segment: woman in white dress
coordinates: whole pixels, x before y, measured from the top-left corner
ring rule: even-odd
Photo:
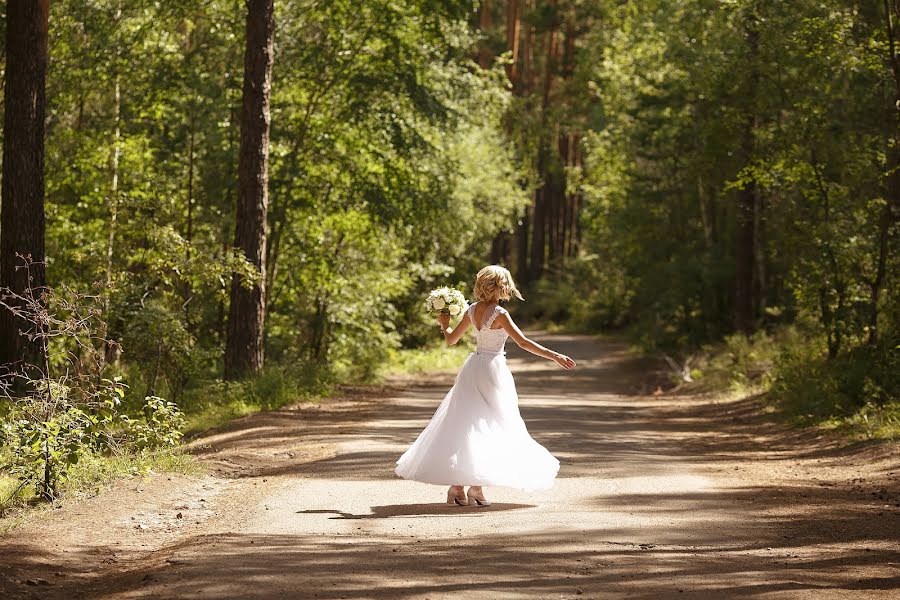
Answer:
[[[575,368],[575,360],[540,345],[527,338],[516,325],[507,311],[498,305],[501,300],[509,300],[512,295],[522,299],[508,270],[492,264],[477,273],[474,294],[476,298],[455,329],[449,328],[449,315],[441,314],[438,319],[448,345],[456,344],[471,325],[475,330],[477,348],[466,360],[450,390],[429,423],[413,444],[397,461],[396,474],[406,479],[435,484],[450,485],[446,502],[458,505],[488,506],[482,486],[496,485],[527,490],[550,489],[558,472],[560,462],[542,446],[531,438],[520,415],[515,384],[505,358],[504,344],[509,336],[524,350],[553,361],[566,370]]]

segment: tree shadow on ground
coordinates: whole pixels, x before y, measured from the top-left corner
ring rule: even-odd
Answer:
[[[790,598],[848,598],[852,592],[900,590],[900,577],[862,575],[862,568],[897,557],[886,551],[842,551],[827,557],[808,558],[752,544],[730,548],[603,541],[605,536],[622,537],[616,530],[585,530],[588,544],[574,550],[571,532],[545,533],[514,536],[474,535],[458,540],[388,540],[356,536],[349,540],[329,541],[318,536],[238,534],[193,537],[173,548],[155,564],[127,568],[87,587],[79,597],[104,598],[113,589],[121,596],[147,598],[403,598],[462,594],[487,598],[504,596],[609,598],[625,596],[642,600],[665,598],[756,598],[783,591]],[[46,588],[45,598],[57,597],[54,589]]]

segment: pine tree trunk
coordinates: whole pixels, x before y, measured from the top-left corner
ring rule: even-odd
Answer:
[[[480,8],[480,29],[482,36],[486,35],[492,26],[492,8],[490,0],[482,0]],[[493,54],[486,40],[482,39],[479,48],[479,64],[482,69],[488,69],[493,59]]]
[[[567,257],[576,257],[578,253],[578,249],[580,238],[580,230],[578,226],[578,217],[580,209],[580,192],[577,192],[572,195],[569,219],[569,238],[567,252]],[[573,157],[572,162],[573,167],[582,168],[581,157],[580,135],[573,135],[572,150]]]
[[[870,287],[868,334],[868,344],[873,346],[877,344],[879,339],[879,304],[887,273],[887,260],[890,250],[889,240],[891,228],[900,212],[900,140],[900,60],[895,17],[900,13],[900,9],[896,0],[883,0],[890,56],[888,61],[894,86],[894,109],[890,112],[886,129],[889,142],[887,153],[887,168],[889,173],[886,183],[886,201],[879,219],[879,230],[875,260],[876,273],[869,283]]]
[[[32,262],[30,286],[36,289],[46,285],[45,267],[44,158],[45,85],[48,58],[48,26],[49,0],[8,0],[6,8],[6,50],[2,182],[0,194],[0,287],[7,287],[20,294],[30,285],[25,270],[16,268],[20,263],[16,255],[30,256]],[[27,358],[31,362],[40,357],[40,348],[32,347],[20,333],[23,324],[8,311],[0,309],[0,364],[16,363]]]
[[[537,281],[543,275],[546,246],[545,238],[546,226],[546,215],[545,200],[546,185],[544,185],[535,191],[532,221],[529,281]],[[542,155],[539,159],[539,173],[544,171],[542,164],[545,160]]]
[[[532,34],[530,25],[522,35],[522,16],[525,0],[507,0],[507,48],[511,55],[511,64],[507,66],[507,72],[512,88],[513,93],[519,96],[526,96],[530,90],[530,61],[531,53],[530,49]],[[533,209],[529,207],[524,210],[522,216],[515,228],[514,247],[516,267],[515,275],[520,285],[525,286],[529,283],[529,253],[530,213]]]
[[[515,93],[518,87],[520,72],[519,64],[520,54],[519,36],[520,30],[521,0],[507,0],[507,22],[506,26],[507,42],[507,49],[511,54],[511,60],[506,68],[508,77]]]
[[[529,230],[530,222],[529,211],[527,208],[516,228],[516,278],[522,286],[526,286],[530,281],[529,272],[528,249]]]
[[[736,194],[737,204],[735,214],[735,272],[734,327],[737,331],[752,332],[756,326],[757,291],[756,270],[758,232],[760,204],[757,183],[751,179]],[[749,104],[745,118],[742,148],[744,164],[749,167],[755,152],[755,137],[758,125],[755,103],[760,77],[757,62],[759,47],[759,28],[758,16],[755,12],[746,17],[745,26],[751,63],[746,96],[746,100]]]
[[[547,253],[547,240],[553,241],[554,185],[554,177],[551,173],[551,162],[550,153],[555,151],[555,127],[551,126],[549,119],[549,111],[551,92],[555,74],[557,31],[557,24],[552,24],[546,32],[545,41],[544,79],[541,100],[541,140],[539,145],[538,172],[542,180],[542,185],[535,193],[532,231],[530,277],[533,282],[540,279],[544,272]],[[551,0],[550,5],[555,6],[557,0]],[[543,133],[551,130],[550,134]]]
[[[264,360],[263,334],[265,318],[267,193],[271,79],[273,58],[274,24],[274,0],[247,0],[246,40],[238,181],[238,196],[234,247],[240,249],[258,274],[258,280],[247,286],[236,274],[232,280],[225,355],[225,378],[235,379],[257,372],[262,368]]]

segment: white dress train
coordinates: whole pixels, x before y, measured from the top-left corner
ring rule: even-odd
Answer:
[[[468,313],[475,330],[477,349],[467,357],[452,387],[443,400],[429,423],[412,445],[397,461],[396,474],[403,478],[427,483],[449,485],[502,486],[527,490],[550,489],[559,470],[559,461],[544,447],[532,439],[520,414],[516,387],[506,361],[504,348],[508,335],[504,329],[491,329],[493,321],[506,310],[497,306],[479,329],[474,322],[474,303]]]

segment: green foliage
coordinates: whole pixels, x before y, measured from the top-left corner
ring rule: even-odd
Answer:
[[[469,279],[498,231],[507,227],[527,202],[514,152],[500,125],[509,103],[503,71],[483,72],[469,58],[476,37],[465,22],[471,8],[467,3],[285,0],[278,5],[272,108],[266,350],[270,360],[327,362],[346,377],[370,377],[392,349],[423,340],[424,318],[413,308],[430,286]],[[232,248],[241,90],[244,4],[217,0],[201,4],[148,2],[140,0],[63,1],[51,5],[53,30],[48,81],[47,174],[48,250],[51,278],[87,291],[98,280],[104,285],[109,317],[107,336],[126,349],[115,365],[134,387],[134,398],[157,395],[176,400],[220,371],[228,289],[233,275],[246,279],[253,273]]]
[[[132,455],[176,446],[181,430],[214,426],[236,415],[318,397],[335,381],[372,379],[404,347],[435,333],[420,307],[425,292],[438,283],[467,283],[497,233],[518,217],[526,202],[520,165],[501,124],[510,102],[503,70],[484,72],[470,61],[477,37],[466,23],[472,6],[464,2],[430,2],[284,0],[278,4],[269,168],[269,222],[266,351],[270,366],[259,377],[240,383],[219,382],[228,293],[233,277],[249,281],[254,271],[231,247],[235,225],[245,5],[224,0],[196,3],[137,0],[64,0],[51,4],[50,61],[47,88],[46,166],[47,258],[50,280],[90,301],[94,315],[84,331],[67,331],[49,340],[50,368],[32,378],[40,391],[0,406],[17,472],[27,478],[49,464],[45,496],[65,487],[67,473],[102,454]],[[27,417],[38,405],[50,411],[39,418]],[[112,393],[96,383],[104,379],[116,382]]]
[[[389,360],[382,368],[382,375],[412,375],[445,372],[449,373],[456,371],[460,368],[468,354],[474,349],[470,340],[463,339],[454,346],[448,346],[442,341],[438,343],[433,343],[425,347],[412,349],[404,349],[392,352]]]
[[[727,389],[737,394],[758,393],[767,391],[777,376],[777,367],[784,349],[809,344],[809,339],[794,326],[787,326],[769,331],[760,331],[750,336],[735,334],[727,336],[719,343],[707,345],[702,348],[692,366],[691,374],[701,388],[716,390]]]
[[[885,233],[886,135],[884,114],[894,108],[893,84],[882,85],[889,73],[878,56],[884,56],[884,15],[840,2],[763,3],[739,0],[718,5],[702,0],[674,3],[648,2],[639,11],[623,4],[613,15],[614,25],[595,32],[597,51],[588,61],[595,97],[605,110],[603,124],[587,136],[584,188],[587,197],[583,219],[588,249],[602,257],[603,268],[622,279],[628,293],[627,316],[652,346],[695,346],[729,333],[733,327],[738,195],[751,185],[760,202],[758,231],[754,243],[757,326],[792,318],[800,312],[818,315],[832,355],[867,342],[873,310],[882,314],[886,331],[895,299],[874,294],[881,253],[896,274],[898,265],[896,221]],[[880,243],[884,234],[892,240],[882,252]]]
[[[6,450],[3,467],[5,471],[20,481],[37,488],[43,498],[56,498],[61,485],[68,481],[72,469],[85,457],[99,454],[154,450],[175,447],[181,439],[184,418],[177,406],[160,398],[147,397],[141,417],[134,418],[120,411],[120,399],[125,396],[125,387],[118,381],[103,379],[99,385],[92,388],[83,380],[74,384],[63,379],[28,380],[33,392],[12,398],[11,409],[4,419],[0,443]],[[41,392],[49,386],[50,395]]]
[[[220,426],[235,418],[265,410],[271,410],[292,404],[315,401],[327,395],[333,388],[332,375],[326,367],[312,363],[296,363],[288,365],[267,366],[258,376],[237,382],[216,380],[202,383],[186,392],[181,403],[185,413],[185,432],[194,433]]]
[[[693,364],[692,376],[696,381],[694,389],[722,390],[729,389],[735,394],[761,393],[765,395],[766,402],[796,424],[839,429],[853,436],[869,439],[895,439],[900,437],[900,381],[896,375],[900,370],[900,349],[861,347],[835,358],[829,358],[824,337],[812,322],[801,326],[786,326],[748,336],[739,334],[726,337],[722,343],[704,347]]]
[[[0,393],[5,402],[0,445],[6,448],[4,469],[25,484],[34,487],[44,499],[54,499],[75,465],[86,455],[139,448],[143,450],[175,445],[180,437],[181,413],[175,405],[155,397],[145,399],[142,417],[133,418],[125,412],[126,387],[119,375],[107,377],[106,353],[117,346],[102,336],[106,329],[101,298],[67,290],[49,288],[33,289],[30,284],[22,294],[0,289],[0,307],[9,311],[13,306],[41,353],[32,362],[6,366],[0,373]],[[20,268],[30,270],[33,264],[25,257]]]
[[[786,347],[779,358],[775,380],[771,393],[778,405],[799,424],[817,424],[844,429],[867,438],[900,438],[900,379],[896,376],[900,369],[900,349],[862,347],[830,360],[819,339],[817,344],[796,344]]]
[[[141,419],[128,419],[126,425],[126,433],[129,445],[142,450],[153,449],[174,448],[179,444],[185,424],[184,416],[178,406],[157,396],[146,397]]]
[[[768,393],[774,404],[802,423],[839,423],[873,436],[894,435],[898,396],[897,338],[900,297],[895,292],[900,265],[897,190],[892,180],[897,164],[896,74],[890,69],[889,31],[883,5],[863,7],[838,0],[765,3],[752,0],[685,0],[677,3],[651,2],[610,8],[607,25],[594,31],[581,68],[603,116],[585,139],[586,164],[581,181],[585,199],[582,221],[585,250],[598,258],[590,282],[615,281],[615,300],[587,308],[603,322],[608,310],[633,331],[643,348],[701,357],[692,364],[700,385]],[[750,335],[736,334],[737,293],[752,296]],[[751,290],[736,285],[741,253],[752,255]],[[753,203],[751,238],[741,237],[741,230],[748,196]],[[563,274],[557,297],[582,296]],[[571,319],[573,311],[560,300],[555,315]]]
[[[84,453],[92,449],[107,422],[95,418],[76,407],[52,414],[47,420],[29,419],[30,410],[43,410],[43,401],[32,403],[20,402],[8,417],[3,429],[3,444],[10,448],[10,459],[3,466],[5,471],[22,481],[39,485],[42,497],[51,498],[56,496],[59,484],[67,481],[69,468],[77,463]]]
[[[621,273],[602,263],[600,255],[582,254],[535,284],[523,303],[513,303],[516,319],[525,322],[536,322],[551,326],[559,326],[572,331],[594,331],[622,328],[626,323],[630,293]]]

